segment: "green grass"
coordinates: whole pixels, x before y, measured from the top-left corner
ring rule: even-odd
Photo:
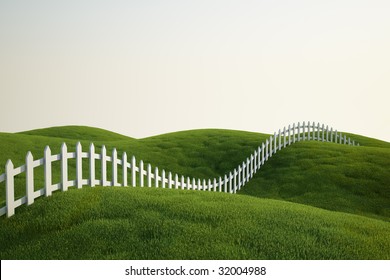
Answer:
[[[386,148],[345,146],[331,143],[305,142],[299,142],[277,153],[263,166],[258,174],[242,189],[241,193],[253,196],[285,200],[332,210],[364,215],[382,219],[390,221],[390,149]]]
[[[363,146],[354,147],[330,143],[314,142],[300,142],[280,151],[271,157],[250,182],[236,195],[217,193],[139,188],[85,188],[62,193],[57,191],[51,198],[39,198],[29,207],[23,206],[16,209],[16,215],[9,219],[0,217],[0,250],[2,259],[16,258],[83,259],[283,259],[389,259],[390,181],[390,143],[357,135],[347,134]],[[109,154],[113,147],[117,147],[120,156],[123,151],[160,168],[187,176],[207,179],[223,175],[236,167],[270,135],[240,131],[209,129],[177,132],[141,139],[136,139],[89,127],[56,127],[12,134],[0,132],[0,164],[11,158],[16,166],[23,164],[26,153],[30,149],[36,159],[43,157],[44,145],[50,145],[53,154],[59,153],[62,142],[67,142],[70,151],[74,150],[75,143],[80,140],[86,152],[91,141],[95,143],[98,153],[102,144],[106,145]],[[25,194],[25,180],[22,174],[16,177],[16,193],[18,197]],[[43,167],[36,169],[36,189],[43,187]],[[59,162],[53,165],[53,183],[58,182],[60,177]],[[70,160],[69,178],[75,178],[75,162]],[[0,185],[0,201],[4,204],[5,194],[3,181]],[[88,168],[86,163],[82,172],[87,178]],[[4,172],[4,165],[0,165],[0,173]]]
[[[140,188],[116,188],[98,187],[79,190],[71,190],[65,193],[55,193],[52,197],[38,200],[30,207],[23,206],[13,218],[1,220],[0,241],[8,240],[0,243],[0,259],[16,258],[21,259],[390,259],[389,223],[356,215],[334,212],[288,202],[220,193]]]

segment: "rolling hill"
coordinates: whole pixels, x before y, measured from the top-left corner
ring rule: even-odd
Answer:
[[[300,142],[278,152],[266,163],[249,183],[236,195],[203,192],[141,188],[85,188],[64,193],[57,192],[51,198],[40,198],[32,205],[19,207],[15,216],[10,219],[0,217],[0,258],[99,259],[103,258],[124,259],[296,259],[390,259],[390,241],[385,233],[390,231],[390,143],[357,135],[350,135],[362,145],[358,147],[319,142]],[[239,131],[207,129],[172,133],[141,139],[136,139],[94,128],[73,126],[50,128],[18,133],[0,133],[0,162],[4,163],[10,157],[16,166],[21,165],[28,150],[32,151],[34,158],[42,158],[44,146],[49,144],[54,154],[58,153],[62,142],[66,142],[71,151],[77,141],[81,141],[85,151],[92,140],[98,149],[103,143],[109,150],[114,147],[153,165],[187,176],[205,178],[220,176],[232,170],[270,135]],[[24,195],[23,178],[18,178],[17,193]],[[124,239],[116,245],[112,242],[122,235]],[[0,191],[0,200],[4,202],[4,191]],[[59,170],[52,177],[59,179]],[[4,166],[0,166],[0,173],[4,172]],[[36,183],[43,180],[43,173]],[[74,249],[81,243],[80,250]],[[4,190],[4,182],[0,187]]]

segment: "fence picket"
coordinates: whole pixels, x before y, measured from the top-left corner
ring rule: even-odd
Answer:
[[[155,167],[155,187],[158,188],[159,186],[159,171],[158,167]]]
[[[112,180],[111,185],[114,186],[118,186],[118,180],[117,163],[117,150],[114,148],[112,152]]]
[[[250,157],[250,178],[252,178],[254,174],[254,158],[252,154]]]
[[[78,189],[82,188],[82,149],[81,144],[79,141],[76,145],[76,185]]]
[[[274,155],[276,153],[277,149],[277,136],[275,132],[274,135],[274,147],[273,145],[274,149]]]
[[[265,149],[265,145],[263,141],[261,149],[262,156],[261,154],[261,165],[264,165],[265,160],[264,153]]]
[[[161,174],[162,180],[162,188],[165,188],[166,180],[165,171],[163,168],[162,172],[162,176]]]
[[[140,160],[139,169],[139,175],[140,187],[144,187],[144,165],[143,160]]]
[[[321,141],[320,132],[320,125],[321,124],[317,123],[317,141]]]
[[[101,149],[101,185],[103,186],[107,186],[107,164],[106,151],[106,147],[103,145]]]
[[[234,169],[233,180],[233,192],[236,193],[237,191],[237,171],[238,170]]]
[[[147,185],[148,187],[152,187],[152,175],[151,166],[149,163],[147,166]]]
[[[11,160],[8,160],[5,167],[6,183],[6,205],[7,217],[11,217],[15,214],[15,210],[14,183],[14,166]]]
[[[293,133],[293,137],[292,142],[295,143],[296,141],[296,137],[295,136],[296,132],[295,131],[296,127],[295,129],[295,123],[293,123],[292,130]]]
[[[333,129],[331,126],[330,135],[331,133],[330,138],[330,142],[333,142]]]
[[[329,128],[327,124],[326,129],[326,142],[329,142]]]
[[[168,174],[168,188],[171,189],[172,189],[172,174],[170,171]]]
[[[93,143],[91,143],[89,149],[89,185],[92,187],[96,186],[95,185],[95,147]],[[65,173],[65,169],[67,169],[67,157],[67,149],[65,143],[63,144],[62,159],[62,175],[62,186],[64,191],[67,190],[68,179],[67,176],[67,170]]]
[[[178,189],[179,185],[178,178],[178,174],[175,174],[175,189]]]
[[[51,165],[52,167],[51,160],[51,150],[49,146],[46,146],[44,152],[44,179],[45,185],[44,187],[45,191],[45,195],[46,197],[51,196],[52,192],[52,188],[51,186],[52,182],[52,178]]]
[[[132,156],[131,164],[132,178],[132,186],[135,187],[136,185],[136,161],[135,156]]]
[[[30,151],[27,153],[26,160],[26,191],[27,201],[27,205],[30,205],[34,203],[35,196],[34,195],[34,173],[33,160],[33,156],[31,152]]]
[[[298,141],[298,142],[301,141],[300,128],[300,122],[298,122],[297,127]]]
[[[258,155],[256,149],[254,152],[253,168],[253,172],[256,173],[258,168],[257,167],[257,160],[258,156],[256,155]]]
[[[127,165],[128,167],[127,158],[127,153],[125,152],[123,152],[122,157],[122,175],[123,185],[124,187],[128,186],[127,179]]]

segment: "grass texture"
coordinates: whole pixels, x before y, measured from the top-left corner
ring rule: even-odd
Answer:
[[[348,134],[353,139],[361,143],[360,147],[318,142],[300,142],[280,151],[272,156],[249,183],[236,195],[216,193],[147,188],[85,187],[81,190],[71,189],[66,193],[57,192],[51,197],[37,199],[33,205],[18,207],[13,218],[0,217],[0,259],[390,259],[389,223],[390,211],[390,143],[357,135]],[[86,151],[91,141],[95,143],[98,153],[103,143],[109,151],[116,146],[120,156],[123,151],[155,166],[190,177],[209,178],[221,176],[235,168],[270,135],[240,131],[205,129],[172,133],[141,139],[135,139],[99,129],[73,126],[42,129],[19,133],[0,133],[0,164],[11,158],[16,166],[23,164],[26,153],[30,150],[36,159],[43,157],[44,145],[50,145],[53,154],[59,153],[62,142],[66,142],[71,152],[78,140]],[[25,195],[23,174],[16,178],[16,196]],[[36,189],[43,187],[43,169],[37,168]],[[53,164],[53,184],[60,179],[60,165]],[[0,183],[0,202],[5,203],[4,183]],[[70,161],[70,178],[75,177],[75,163]],[[82,173],[89,174],[86,165]],[[0,173],[5,172],[2,164]]]

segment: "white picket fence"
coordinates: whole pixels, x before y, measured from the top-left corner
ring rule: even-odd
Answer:
[[[75,187],[79,189],[86,185],[93,187],[97,185],[104,186],[128,186],[128,178],[131,178],[131,186],[135,187],[138,183],[139,187],[157,187],[193,190],[214,191],[230,193],[237,193],[254,175],[269,158],[278,151],[296,142],[313,140],[343,144],[355,145],[355,141],[338,132],[323,125],[307,122],[290,125],[271,136],[264,142],[248,157],[232,171],[222,177],[205,180],[181,176],[164,170],[160,173],[158,167],[152,168],[150,164],[145,167],[141,159],[138,164],[134,155],[129,163],[126,152],[122,153],[122,158],[118,158],[116,149],[114,148],[110,157],[103,145],[100,154],[96,154],[94,143],[90,145],[88,152],[83,152],[81,144],[77,143],[75,152],[68,152],[66,144],[62,144],[60,154],[52,155],[50,147],[46,146],[43,159],[34,160],[31,152],[27,152],[25,165],[15,168],[11,160],[6,161],[5,172],[0,175],[0,183],[5,180],[6,206],[0,209],[0,216],[7,214],[7,217],[13,216],[16,208],[23,204],[31,205],[35,199],[41,196],[50,196],[53,192],[58,190],[67,191],[69,187]],[[15,200],[15,176],[26,172],[26,194],[22,197]],[[44,188],[34,191],[34,168],[44,166]],[[61,170],[61,180],[57,183],[52,183],[52,163],[60,160]],[[76,159],[76,177],[73,181],[68,178],[68,159]],[[83,159],[88,159],[89,165],[88,180],[83,176],[82,167]],[[95,164],[97,160],[101,160],[101,179],[95,177]],[[111,163],[111,180],[107,181],[107,163]],[[118,181],[118,169],[122,170],[121,182]]]

